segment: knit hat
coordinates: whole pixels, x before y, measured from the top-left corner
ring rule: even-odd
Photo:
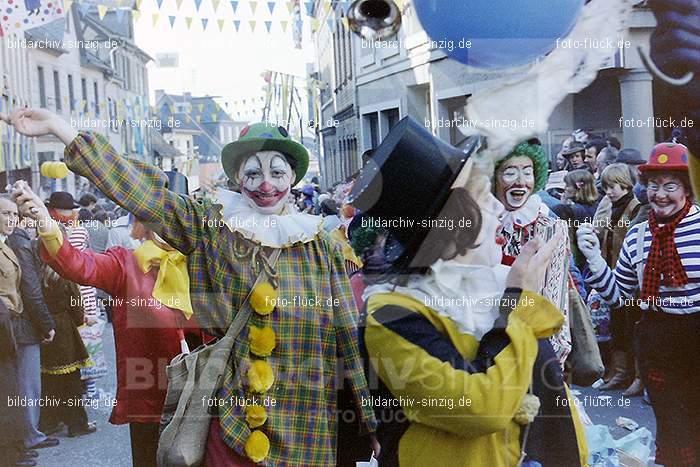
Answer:
[[[637,169],[641,172],[653,170],[663,170],[661,171],[677,170],[688,171],[688,165],[689,155],[688,148],[682,144],[676,143],[665,142],[656,145],[652,150],[648,163],[640,165]]]
[[[507,155],[502,159],[496,163],[496,171],[507,160],[519,156],[525,156],[531,159],[533,162],[535,181],[533,192],[537,192],[543,189],[547,183],[548,177],[548,160],[541,145],[527,143],[527,141],[519,144]]]
[[[243,158],[260,151],[275,150],[292,159],[296,176],[293,186],[302,180],[308,169],[309,161],[309,154],[304,146],[291,139],[285,128],[264,122],[260,122],[244,127],[237,141],[227,144],[222,151],[222,165],[226,174],[230,179],[235,180],[237,176],[237,171]]]

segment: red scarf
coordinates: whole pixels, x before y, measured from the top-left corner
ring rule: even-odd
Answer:
[[[52,219],[53,219],[64,225],[71,226],[69,227],[74,227],[77,223],[78,212],[74,210],[70,216],[66,216],[59,213],[53,208],[49,208],[48,211]]]
[[[676,227],[688,213],[692,205],[689,199],[683,208],[671,220],[661,227],[659,225],[653,209],[649,214],[649,228],[652,234],[652,243],[644,270],[642,289],[642,299],[651,300],[659,296],[659,291],[661,284],[668,287],[681,287],[688,284],[688,278],[682,263],[674,241]]]

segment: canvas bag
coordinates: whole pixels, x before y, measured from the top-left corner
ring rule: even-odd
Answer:
[[[570,300],[570,319],[572,334],[572,350],[567,360],[573,383],[582,386],[590,386],[604,374],[604,368],[595,332],[587,306],[575,288],[569,288]]]
[[[231,356],[234,343],[251,315],[249,300],[253,289],[260,282],[265,273],[262,269],[224,337],[212,344],[204,344],[188,354],[184,353],[176,356],[166,368],[168,383],[166,397],[160,424],[161,430],[157,453],[157,463],[159,467],[193,467],[199,465],[203,460],[212,415],[205,401],[216,397]],[[270,257],[269,264],[273,269],[281,251],[277,248]]]

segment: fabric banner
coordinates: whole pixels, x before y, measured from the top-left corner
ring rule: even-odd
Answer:
[[[63,0],[56,0],[42,5],[41,0],[8,0],[3,3],[2,15],[0,15],[0,26],[4,34],[20,33],[25,30],[46,24],[60,18],[64,15]]]

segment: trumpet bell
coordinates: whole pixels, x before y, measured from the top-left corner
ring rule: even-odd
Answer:
[[[348,25],[352,31],[364,39],[372,41],[385,39],[395,35],[400,30],[402,19],[401,13],[395,2],[391,0],[354,0],[348,9],[347,15],[348,19]]]

